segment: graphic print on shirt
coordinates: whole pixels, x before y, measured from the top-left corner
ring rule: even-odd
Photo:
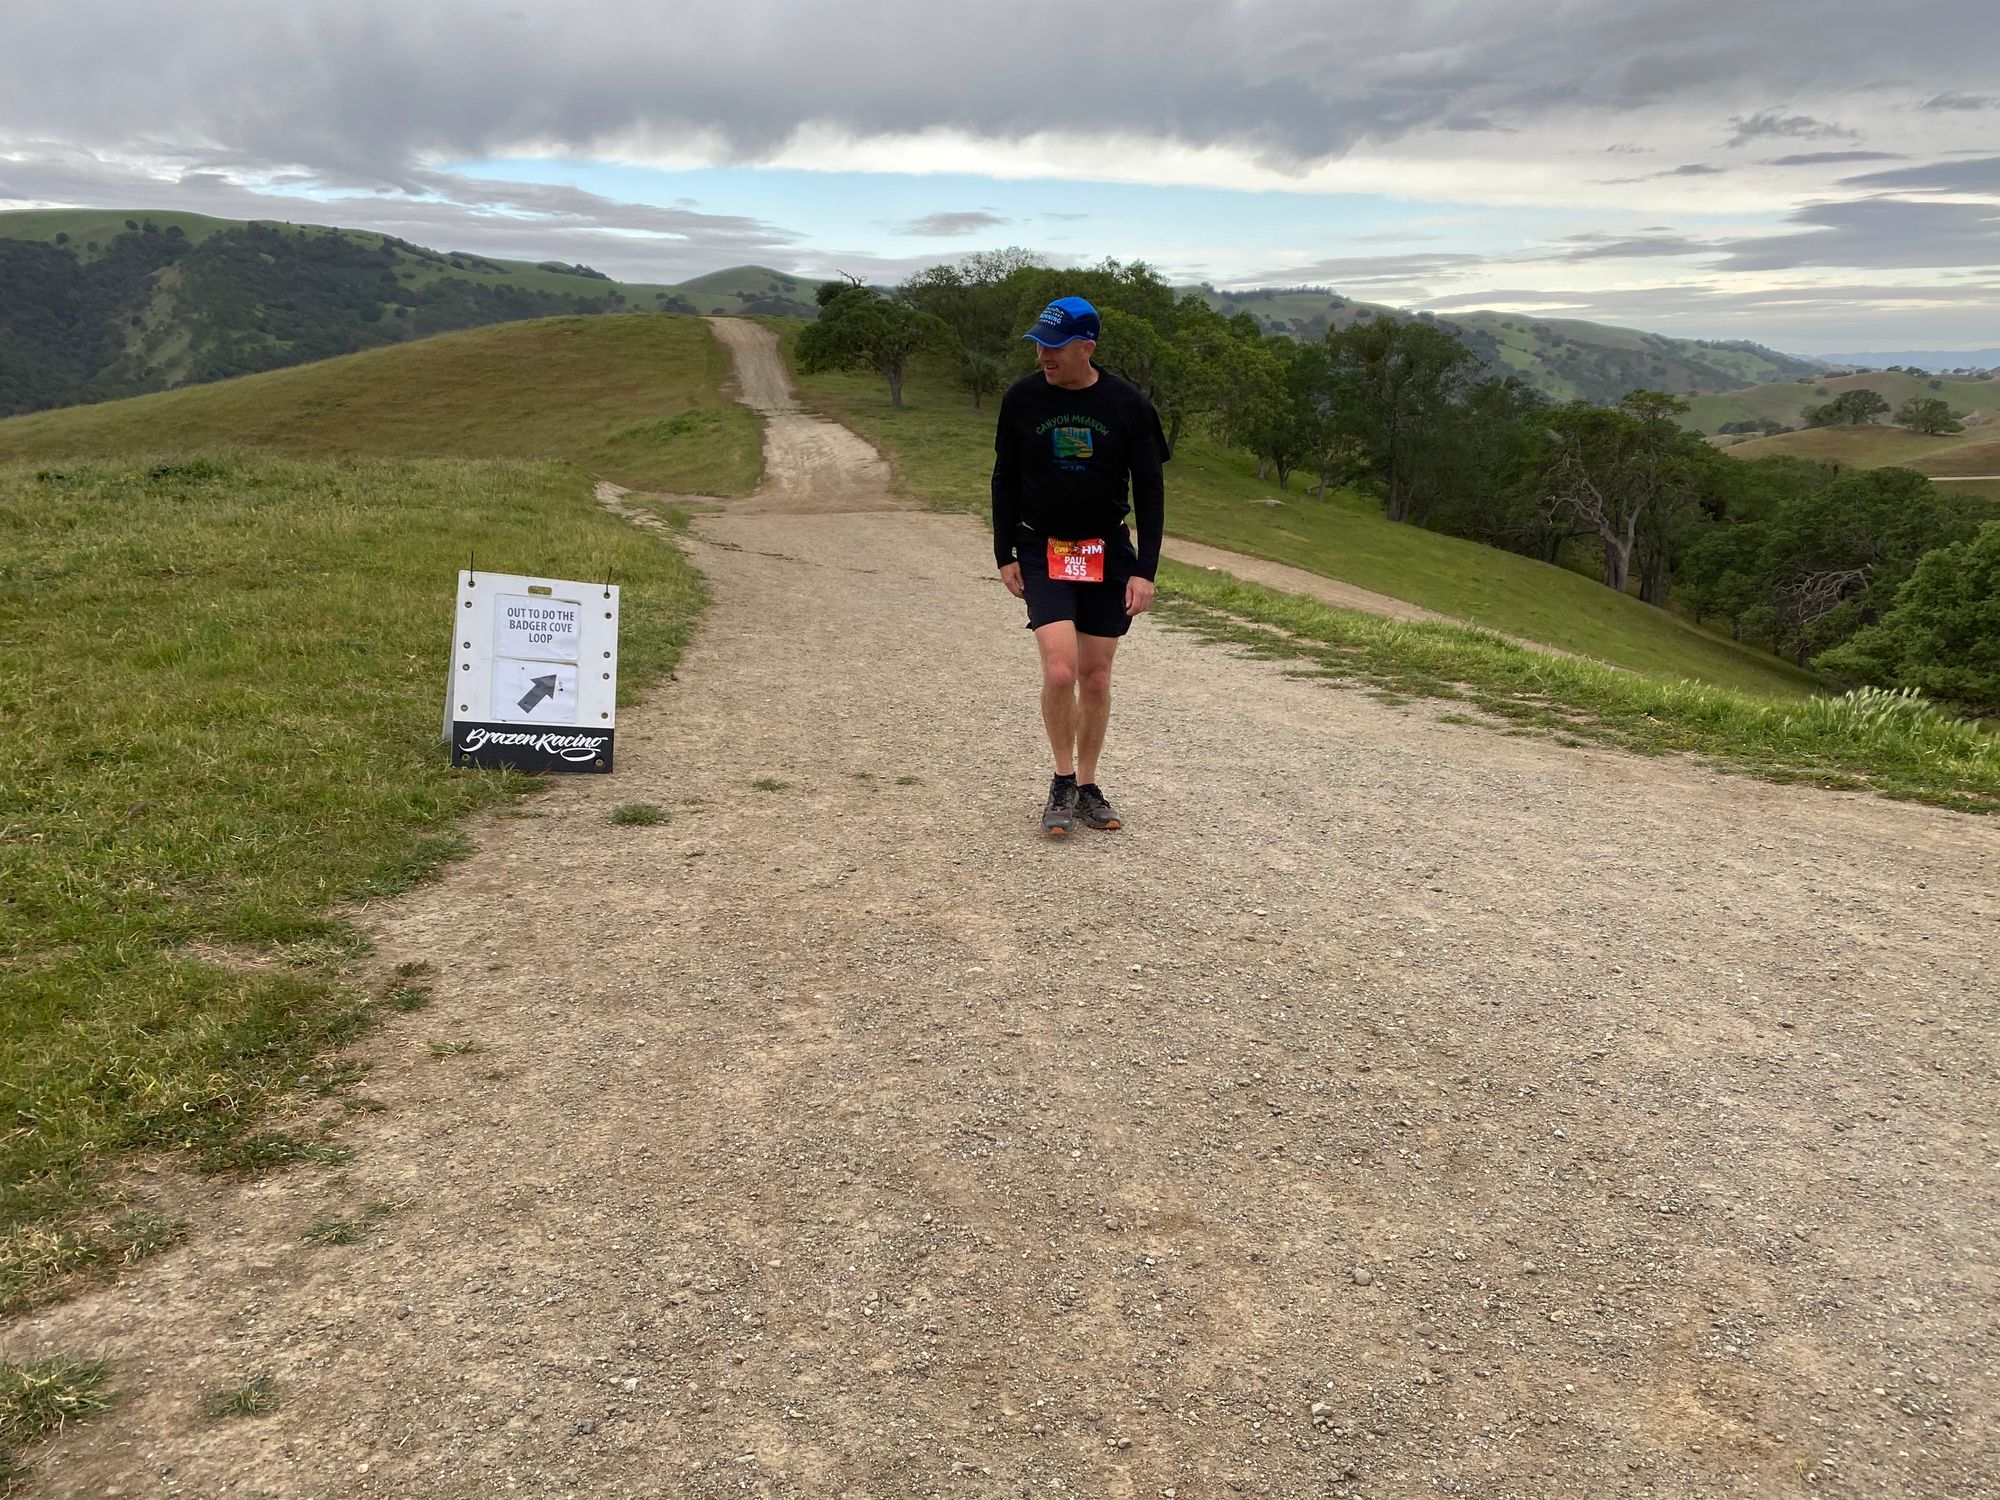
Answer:
[[[1071,473],[1084,473],[1096,457],[1096,441],[1099,436],[1109,436],[1110,428],[1099,419],[1078,413],[1068,413],[1047,419],[1036,428],[1037,433],[1046,435],[1051,439],[1053,460],[1058,468]]]
[[[1094,452],[1094,436],[1088,428],[1078,427],[1058,427],[1053,430],[1054,455],[1057,460],[1090,459]]]

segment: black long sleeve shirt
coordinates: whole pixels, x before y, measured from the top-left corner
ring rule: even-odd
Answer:
[[[1162,466],[1170,454],[1159,418],[1151,402],[1133,385],[1099,368],[1096,382],[1078,391],[1054,386],[1038,371],[1015,383],[1003,396],[999,409],[991,490],[995,556],[998,566],[1016,561],[1023,526],[1037,536],[1073,540],[1108,536],[1122,530],[1129,503],[1137,522],[1138,574],[1151,580],[1156,573],[1164,531],[1164,485]]]

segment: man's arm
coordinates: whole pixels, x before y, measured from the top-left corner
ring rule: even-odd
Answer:
[[[1150,402],[1143,402],[1137,418],[1141,430],[1132,445],[1130,462],[1133,507],[1137,530],[1138,574],[1149,580],[1153,579],[1157,570],[1164,536],[1164,480],[1162,467],[1168,456],[1166,439],[1156,411]]]
[[[995,460],[991,482],[991,508],[996,566],[1003,568],[1016,561],[1016,544],[1020,507],[1020,469],[1019,446],[1012,431],[1010,399],[1003,395],[996,425]]]

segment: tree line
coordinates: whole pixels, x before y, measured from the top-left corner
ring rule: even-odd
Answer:
[[[977,408],[1033,365],[1018,335],[1054,296],[1083,295],[1099,308],[1104,328],[1096,359],[1152,398],[1175,446],[1190,429],[1247,451],[1282,490],[1306,475],[1317,499],[1338,487],[1374,499],[1390,522],[1418,525],[1596,574],[1607,587],[1726,626],[1735,639],[1779,652],[1841,684],[1916,688],[1965,713],[2000,716],[2000,607],[1990,589],[2000,535],[1989,501],[1943,491],[1909,469],[1860,470],[1791,458],[1733,459],[1679,423],[1688,405],[1668,392],[1635,388],[1613,403],[1551,402],[1515,378],[1491,374],[1454,329],[1420,317],[1373,316],[1306,340],[1266,335],[1247,312],[1225,317],[1197,293],[1178,293],[1142,262],[1058,270],[1009,249],[925,269],[891,290],[847,279],[820,288],[821,317],[799,335],[801,369],[872,368],[900,407],[907,372],[920,360],[944,366]]]

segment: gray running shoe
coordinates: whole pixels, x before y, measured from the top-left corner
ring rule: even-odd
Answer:
[[[1118,829],[1122,826],[1118,815],[1096,784],[1084,784],[1078,788],[1076,807],[1077,815],[1089,828],[1108,831]]]
[[[1074,830],[1079,788],[1073,779],[1058,777],[1052,779],[1049,798],[1042,816],[1042,825],[1046,835],[1051,838],[1065,837]]]

